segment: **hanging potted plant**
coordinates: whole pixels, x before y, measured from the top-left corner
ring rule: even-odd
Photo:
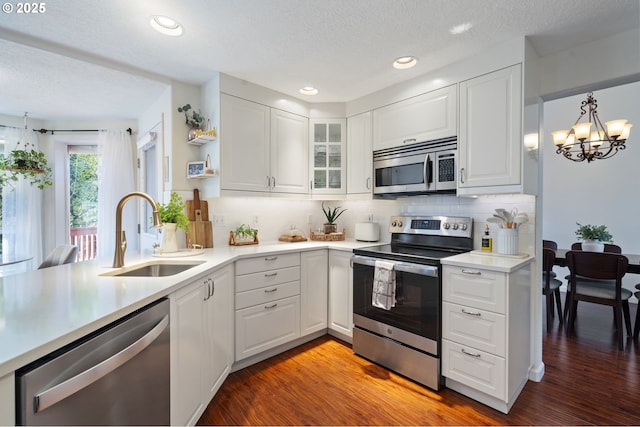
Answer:
[[[158,209],[163,226],[162,229],[163,236],[160,250],[165,253],[174,252],[178,252],[178,246],[176,232],[177,229],[181,229],[187,233],[189,232],[189,220],[187,216],[184,212],[186,206],[181,197],[175,192],[171,192],[170,200],[167,204],[157,203]]]
[[[185,122],[190,129],[188,135],[188,139],[189,141],[193,140],[196,136],[198,130],[202,129],[204,122],[204,118],[200,112],[194,111],[189,103],[181,107],[178,107],[177,111],[185,114]]]
[[[583,251],[600,252],[604,252],[604,243],[611,243],[613,240],[612,236],[607,230],[606,225],[595,226],[591,225],[582,225],[577,222],[578,228],[575,233],[583,242],[581,246]]]
[[[11,186],[21,178],[40,189],[52,185],[52,170],[48,165],[44,153],[36,149],[33,145],[28,142],[23,145],[19,141],[14,149],[12,150],[3,157],[0,158],[0,187]]]

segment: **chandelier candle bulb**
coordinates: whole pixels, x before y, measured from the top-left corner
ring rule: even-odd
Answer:
[[[579,123],[575,125],[572,127],[574,131],[575,137],[575,138],[579,140],[583,140],[587,139],[590,135],[591,131],[591,127],[592,123],[590,122],[586,122],[584,123]]]
[[[560,130],[552,132],[553,141],[556,146],[560,146],[564,145],[567,141],[567,139],[569,132],[568,130]]]
[[[620,136],[623,132],[627,120],[614,120],[610,121],[604,122],[607,127],[607,133],[608,133],[610,137],[616,138]]]

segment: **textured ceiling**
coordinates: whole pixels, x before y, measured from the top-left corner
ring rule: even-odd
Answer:
[[[639,0],[232,0],[60,0],[46,3],[46,12],[39,15],[0,14],[0,114],[20,115],[27,110],[33,118],[136,118],[164,89],[170,79],[201,85],[218,71],[301,98],[297,89],[312,84],[320,90],[319,96],[304,99],[311,102],[345,102],[435,69],[516,37],[528,35],[539,54],[544,55],[639,26]],[[183,35],[174,39],[157,33],[148,25],[148,18],[155,13],[171,16],[186,27]],[[394,58],[409,54],[419,57],[418,65],[410,70],[395,70],[390,66]],[[466,22],[473,25],[467,33],[450,35],[449,28]]]

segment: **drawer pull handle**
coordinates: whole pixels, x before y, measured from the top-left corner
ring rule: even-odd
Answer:
[[[279,304],[275,303],[269,306],[264,306],[265,309],[269,309],[277,307],[277,305]]]
[[[464,309],[461,309],[462,313],[468,315],[477,317],[481,317],[481,313],[479,312],[471,312]]]
[[[273,288],[271,289],[265,289],[264,292],[267,293],[271,293],[277,291],[278,288]]]
[[[466,349],[461,349],[461,352],[466,355],[476,358],[481,358],[481,355],[478,353],[471,353],[465,350]]]
[[[274,273],[265,273],[265,275],[263,276],[268,277],[273,277],[277,276],[278,273],[276,272],[272,272]]]
[[[273,256],[269,257],[265,257],[264,260],[267,261],[272,261],[277,260],[278,257],[276,256]]]
[[[462,272],[463,274],[476,275],[480,276],[482,273],[480,271],[474,270],[469,270],[463,269]]]
[[[417,140],[414,138],[411,138],[403,140],[404,145],[405,144],[410,143],[415,143]]]

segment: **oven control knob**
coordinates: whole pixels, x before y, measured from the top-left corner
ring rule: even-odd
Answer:
[[[396,221],[392,221],[391,225],[392,227],[396,227],[397,226],[397,222]]]
[[[461,229],[463,230],[467,230],[468,226],[467,223],[463,223],[462,225],[461,223]]]
[[[398,227],[403,227],[403,222],[402,221],[398,221]]]
[[[459,228],[459,224],[458,223],[454,223],[453,225],[453,229],[456,230]]]
[[[448,223],[444,223],[443,226],[444,229],[448,230],[450,228],[450,224]]]

